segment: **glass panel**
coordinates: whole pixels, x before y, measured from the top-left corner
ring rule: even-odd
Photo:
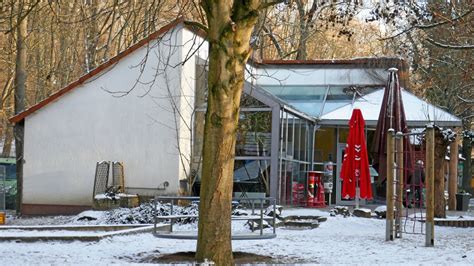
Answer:
[[[290,114],[288,114],[288,134],[287,143],[286,148],[287,146],[286,154],[287,158],[292,159],[294,155],[294,117]]]
[[[240,114],[237,132],[236,153],[237,156],[269,156],[271,149],[271,112],[241,112]]]
[[[270,160],[235,160],[234,167],[234,192],[265,192],[269,194],[270,163]]]
[[[300,147],[301,143],[301,120],[296,118],[295,120],[294,118],[294,141],[293,146],[294,148],[293,159],[297,160],[301,160],[301,151]]]
[[[195,84],[196,88],[195,103],[195,107],[205,107],[207,100],[207,96],[208,92],[207,87],[207,72],[204,65],[196,64],[196,79]]]
[[[282,121],[283,125],[282,130],[283,128],[283,137],[282,150],[282,154],[283,158],[293,159],[294,153],[294,126],[293,124],[295,119],[292,115],[286,112],[284,112]]]
[[[338,142],[341,143],[345,143],[347,142],[347,138],[349,133],[349,129],[347,128],[340,128],[338,129],[339,131],[339,138]]]
[[[352,101],[326,101],[323,112],[320,114],[323,115],[339,108],[352,103]]]
[[[350,89],[352,88],[344,87],[330,87],[326,100],[328,101],[335,100],[349,100],[351,101],[355,92],[355,90]]]
[[[2,163],[0,163],[0,165],[5,167],[5,179],[14,180],[16,179],[16,164]]]
[[[193,150],[191,166],[191,178],[199,177],[201,174],[202,151],[203,143],[204,130],[205,112],[201,111],[195,111],[194,123]]]
[[[373,164],[372,163],[374,160],[373,155],[374,157],[374,153],[370,152],[371,151],[374,149],[373,144],[375,136],[375,130],[371,129],[370,130],[366,130],[366,140],[367,148],[369,152],[368,151],[369,160],[369,164]]]
[[[246,107],[268,107],[268,106],[251,96],[243,92],[241,98],[240,104],[241,108]]]
[[[321,110],[323,106],[323,101],[287,101],[291,106],[300,111],[308,115],[315,117],[319,117]]]
[[[286,203],[285,199],[286,185],[287,184],[286,180],[289,178],[291,178],[291,176],[289,177],[287,176],[286,165],[286,161],[282,159],[281,164],[279,170],[279,198],[282,204]]]
[[[278,96],[280,98],[285,100],[289,100],[318,101],[318,100],[322,101],[326,92],[326,86],[297,86],[299,85],[291,86],[268,86],[262,85],[261,87],[274,95]]]
[[[279,149],[280,154],[279,158],[284,158],[286,155],[286,149],[287,129],[287,121],[286,117],[287,113],[280,111],[280,118],[281,116],[280,122],[280,126],[281,134],[280,132],[281,137],[279,145],[280,145],[280,151]]]
[[[195,84],[196,88],[195,103],[195,107],[202,108],[206,106],[207,99],[208,95],[207,85],[208,77],[208,73],[206,70],[206,65],[196,64],[196,77]],[[245,93],[242,93],[241,98],[240,106],[243,107],[269,107],[252,96]]]
[[[345,86],[331,86],[333,87],[330,87],[326,100],[329,101],[340,100],[338,101],[345,100],[352,101],[354,97],[354,92],[356,95],[356,99],[361,97],[376,90],[378,88],[372,87],[350,86],[349,87]]]
[[[309,138],[308,140],[309,134],[308,136],[309,130],[309,126],[307,122],[308,121],[304,121],[302,126],[301,133],[301,143],[300,147],[301,153],[301,160],[304,161],[308,161],[309,159],[307,155],[308,148],[309,142]]]
[[[301,181],[300,178],[300,170],[299,172],[300,164],[297,162],[293,162],[284,160],[282,170],[281,177],[281,189],[280,200],[286,204],[291,204],[295,201],[299,201],[292,197],[294,196],[292,192],[293,185]]]
[[[335,128],[321,128],[316,131],[315,135],[314,152],[314,162],[322,162],[334,159],[335,158],[333,154],[334,153],[335,137]]]
[[[295,85],[275,86],[263,85],[261,87],[276,96],[287,102],[298,110],[312,116],[316,117],[325,114],[352,102],[354,94],[356,92],[356,99],[373,92],[379,88],[374,87],[340,86],[331,86],[328,90],[328,86],[299,86]],[[326,101],[324,102],[326,91],[328,91],[326,98]]]

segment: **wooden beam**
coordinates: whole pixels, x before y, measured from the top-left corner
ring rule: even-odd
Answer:
[[[428,248],[434,246],[434,192],[435,158],[435,130],[433,126],[428,126],[426,130],[426,180],[425,184],[426,188],[426,220],[425,224],[426,228],[426,233],[425,244]]]
[[[401,224],[401,219],[403,211],[404,176],[404,156],[403,143],[404,137],[402,132],[397,132],[396,137],[396,153],[397,173],[396,186],[397,190],[396,195],[397,195],[396,200],[397,198],[396,205],[396,237],[401,239],[402,235]]]
[[[393,129],[389,129],[387,133],[387,162],[386,185],[386,203],[387,207],[386,214],[386,241],[394,240],[394,229],[393,231],[394,223],[394,164],[394,133],[395,133]]]

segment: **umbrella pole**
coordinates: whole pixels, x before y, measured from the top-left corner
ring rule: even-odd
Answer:
[[[358,209],[360,204],[360,194],[359,181],[357,176],[356,179],[356,198],[355,196],[356,209]]]
[[[387,158],[386,165],[387,163],[386,182],[386,199],[387,205],[386,203],[387,208],[386,213],[386,241],[394,241],[394,232],[393,228],[394,224],[393,222],[394,218],[394,182],[393,184],[394,178],[394,151],[394,131],[391,127],[387,133]]]

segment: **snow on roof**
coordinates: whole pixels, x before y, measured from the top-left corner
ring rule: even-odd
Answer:
[[[402,90],[402,97],[404,105],[407,122],[408,126],[416,126],[423,127],[430,122],[434,122],[438,125],[443,126],[461,126],[461,120],[457,117],[423,100],[403,89]],[[353,109],[358,108],[362,110],[363,117],[366,121],[366,125],[371,126],[375,126],[378,120],[384,92],[384,89],[380,89],[356,100],[353,105],[351,102],[320,117],[320,124],[329,125],[346,125],[350,119]]]

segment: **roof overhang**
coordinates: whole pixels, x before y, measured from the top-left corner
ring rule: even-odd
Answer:
[[[407,125],[412,128],[417,127],[425,127],[429,122],[444,127],[457,127],[462,126],[462,120],[442,109],[431,104],[403,89],[402,90],[402,96],[406,117]],[[353,103],[349,103],[339,108],[325,114],[320,117],[318,124],[323,125],[334,125],[332,126],[348,125],[353,109],[357,108],[361,109],[367,127],[376,127],[381,107],[384,91],[385,90],[381,89],[364,96],[358,99]]]
[[[336,119],[334,120],[320,120],[319,119],[318,124],[324,126],[348,126],[350,120],[346,119]],[[442,127],[458,127],[462,126],[462,122],[458,121],[436,121],[435,124]],[[428,121],[407,121],[407,126],[411,128],[423,128],[429,123],[431,122]],[[375,129],[377,125],[378,120],[365,120],[365,123],[366,127]]]

